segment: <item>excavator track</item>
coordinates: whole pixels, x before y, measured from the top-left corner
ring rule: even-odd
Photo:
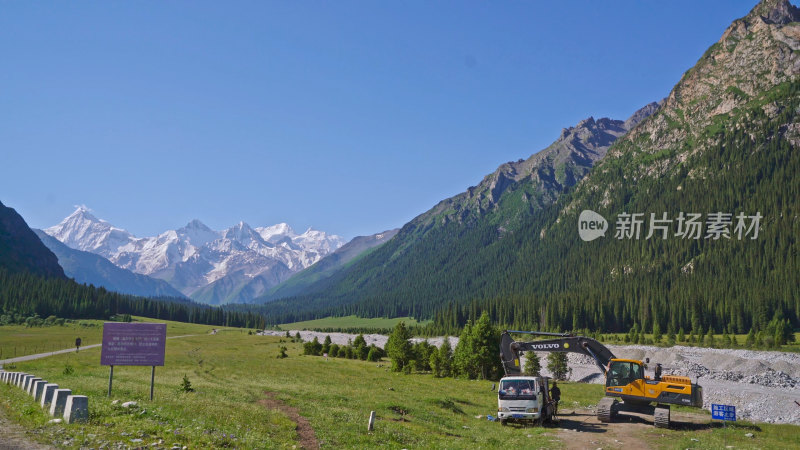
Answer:
[[[612,397],[605,397],[599,401],[597,407],[597,417],[599,421],[607,423],[611,422],[617,414],[618,408],[618,400]]]
[[[659,404],[654,411],[654,424],[656,428],[669,428],[670,424],[670,406],[668,405]]]

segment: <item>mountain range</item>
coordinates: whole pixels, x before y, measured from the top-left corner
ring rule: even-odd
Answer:
[[[281,323],[333,315],[433,318],[430,332],[451,333],[486,310],[494,321],[517,329],[626,331],[630,330],[745,333],[749,330],[764,331],[781,320],[800,327],[800,259],[796,239],[800,232],[800,57],[800,11],[785,0],[763,0],[746,16],[733,22],[674,86],[663,101],[647,105],[625,120],[589,118],[563,131],[553,144],[527,158],[505,164],[462,193],[442,201],[397,230],[359,238],[345,246],[339,237],[312,230],[298,235],[285,224],[256,229],[244,223],[217,232],[197,221],[154,237],[138,238],[95,217],[83,207],[45,232],[67,246],[101,256],[122,269],[163,280],[186,296],[211,304],[248,302],[270,322]],[[63,278],[53,254],[42,245],[13,210],[0,206],[0,275],[29,271]],[[587,209],[609,221],[605,235],[587,242],[579,234],[579,218]],[[625,231],[625,218],[640,213],[641,234]],[[700,217],[696,235],[686,234],[686,214]],[[653,237],[655,222],[663,228]]]
[[[138,238],[126,231],[97,218],[85,207],[79,207],[60,223],[43,231],[68,247],[102,256],[119,268],[167,282],[180,293],[201,303],[218,304],[249,301],[335,250],[344,244],[342,237],[311,229],[301,234],[296,233],[285,223],[268,227],[254,228],[243,222],[222,231],[212,230],[197,219],[179,229],[166,231],[154,237]]]
[[[564,132],[553,145],[525,160],[505,164],[474,187],[433,207],[401,228],[396,237],[344,269],[297,294],[265,305],[262,310],[278,323],[332,315],[346,315],[433,318],[439,333],[459,326],[485,309],[496,322],[522,328],[627,330],[635,325],[642,329],[745,332],[749,329],[764,330],[769,320],[789,320],[794,327],[800,325],[800,294],[792,287],[800,284],[796,238],[800,233],[797,202],[800,197],[800,117],[800,12],[786,0],[763,0],[746,16],[735,21],[683,76],[663,101],[646,106],[628,122],[589,119]],[[615,217],[632,213],[667,218],[669,237],[657,239],[629,239],[609,231],[604,238],[585,243],[578,236],[578,215],[583,210],[597,211],[615,227]],[[681,213],[701,214],[703,227],[714,213],[727,220],[728,236],[717,239],[687,238],[679,234]],[[763,217],[762,223],[753,225],[761,234],[750,240],[736,239],[734,216]]]
[[[58,259],[58,264],[63,268],[65,275],[78,282],[104,288],[115,292],[146,297],[164,297],[185,298],[183,294],[175,289],[165,281],[156,279],[129,271],[118,267],[102,256],[89,252],[73,249],[64,244],[40,230],[34,229],[33,231],[47,248],[55,254]]]

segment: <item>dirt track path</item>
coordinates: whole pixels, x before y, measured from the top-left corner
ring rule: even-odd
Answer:
[[[617,420],[612,423],[603,423],[597,420],[595,410],[560,410],[559,421],[552,433],[562,442],[567,449],[651,448],[651,443],[644,436],[653,430],[652,417],[647,415],[632,413],[620,413]],[[698,429],[708,426],[709,418],[705,415],[672,412],[673,427],[680,429]]]
[[[5,414],[5,405],[0,404],[0,450],[48,450],[54,448],[52,447],[43,445],[32,441],[26,436],[23,428],[15,423],[8,420]]]
[[[300,415],[298,409],[290,406],[275,397],[274,392],[264,392],[266,398],[259,401],[260,404],[268,408],[280,411],[288,416],[291,420],[297,424],[297,431],[299,439],[299,443],[301,448],[309,450],[315,450],[320,448],[315,433],[308,420],[304,417]]]

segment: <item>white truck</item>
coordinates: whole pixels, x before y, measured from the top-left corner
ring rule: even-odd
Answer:
[[[552,419],[554,407],[549,394],[549,378],[540,376],[509,376],[501,379],[498,391],[498,420],[505,426],[509,421],[520,422],[533,422],[541,424]]]

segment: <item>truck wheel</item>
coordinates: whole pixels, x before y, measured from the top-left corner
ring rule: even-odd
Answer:
[[[505,419],[501,419],[500,422],[502,426],[507,426],[507,420]]]

